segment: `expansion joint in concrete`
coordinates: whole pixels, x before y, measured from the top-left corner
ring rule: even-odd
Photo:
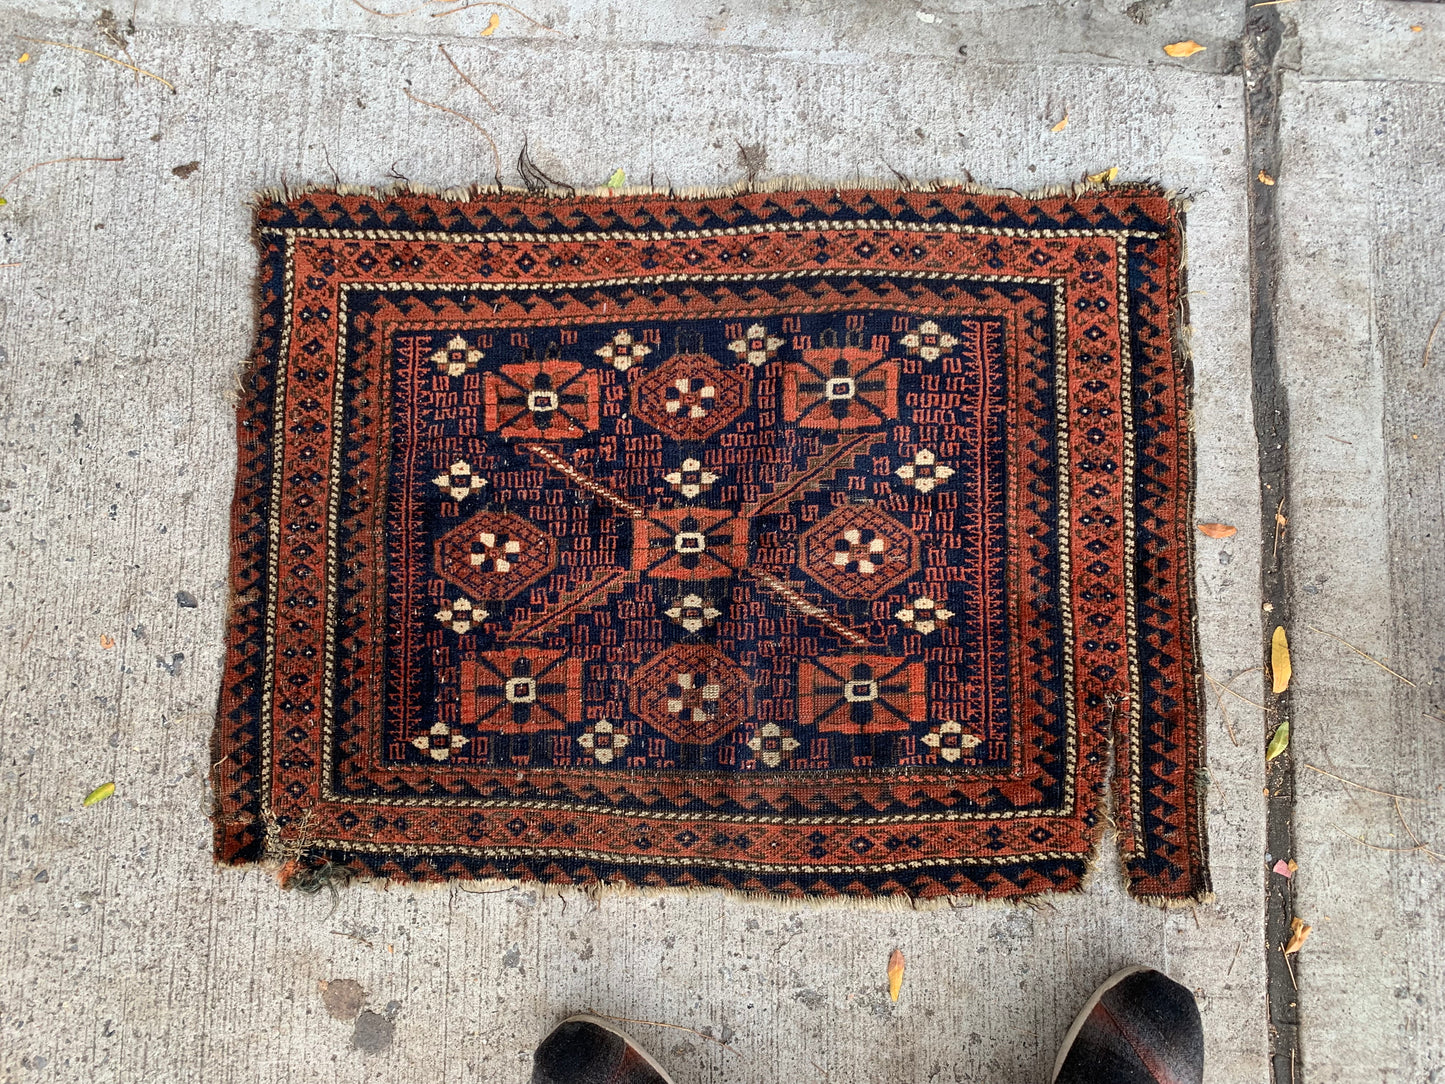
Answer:
[[[1241,46],[1249,162],[1249,241],[1251,292],[1251,355],[1253,414],[1258,447],[1262,530],[1261,593],[1264,665],[1268,674],[1272,638],[1277,627],[1292,634],[1289,595],[1289,407],[1276,348],[1276,294],[1280,264],[1277,187],[1269,181],[1281,174],[1280,118],[1282,18],[1276,7],[1248,6]],[[1283,954],[1294,912],[1293,881],[1287,877],[1269,877],[1267,884],[1264,942],[1268,995],[1268,1022],[1273,1084],[1298,1084],[1300,1077],[1298,978]],[[1292,752],[1288,749],[1266,765],[1266,846],[1270,855],[1287,858],[1294,853],[1295,774]],[[1275,698],[1277,714],[1271,725],[1280,726],[1291,718],[1289,692]],[[1262,756],[1266,736],[1257,738]]]

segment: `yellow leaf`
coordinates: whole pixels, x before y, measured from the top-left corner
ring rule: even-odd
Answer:
[[[613,189],[617,189],[623,187],[626,181],[626,176],[623,168],[619,167],[612,173],[607,182],[606,187]]]
[[[1266,753],[1266,761],[1270,762],[1284,752],[1289,743],[1290,733],[1290,726],[1288,721],[1284,721],[1276,729],[1267,746]]]
[[[1203,51],[1207,48],[1192,40],[1187,40],[1179,42],[1168,44],[1163,47],[1164,52],[1171,57],[1178,58],[1186,58]]]
[[[1269,174],[1262,168],[1258,173],[1257,178],[1260,182],[1268,186],[1272,186],[1276,184],[1276,179]]]
[[[1291,660],[1285,629],[1281,626],[1277,626],[1272,636],[1271,649],[1272,690],[1277,696],[1287,690],[1292,674]]]
[[[115,793],[116,787],[115,782],[107,782],[94,789],[83,800],[82,807],[91,807],[109,798]]]
[[[902,951],[896,948],[891,952],[888,962],[887,971],[889,986],[889,996],[893,1002],[898,1002],[905,969],[905,959]]]
[[[1066,111],[1062,118],[1057,123],[1052,126],[1050,130],[1055,133],[1061,132],[1069,125],[1069,115]]]
[[[31,58],[29,52],[24,52],[18,59],[18,63],[24,64],[28,62]]]
[[[1413,25],[1408,28],[1413,32],[1416,33],[1421,33],[1424,29],[1424,25]],[[22,57],[22,62],[26,58]]]
[[[1237,527],[1221,523],[1202,523],[1197,525],[1197,529],[1202,533],[1211,538],[1220,539],[1232,537],[1237,533]]]
[[[500,19],[498,13],[494,12],[491,15],[485,28],[480,31],[480,36],[489,37],[495,33],[499,25]]]
[[[1312,933],[1312,927],[1296,916],[1291,919],[1291,937],[1282,950],[1285,955],[1297,953]]]
[[[1105,184],[1110,183],[1118,176],[1118,167],[1115,166],[1096,174],[1089,175],[1088,179],[1091,183],[1098,184]]]

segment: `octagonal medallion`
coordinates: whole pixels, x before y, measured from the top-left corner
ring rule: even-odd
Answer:
[[[741,667],[715,648],[705,644],[681,644],[661,653],[635,671],[632,690],[632,707],[635,713],[664,735],[680,743],[710,744],[732,732],[748,715],[749,687]]]
[[[633,384],[632,412],[653,427],[678,440],[702,440],[720,431],[742,414],[749,402],[749,385],[745,378],[727,370],[706,354],[678,354]]]
[[[556,564],[556,544],[553,538],[531,522],[515,514],[493,511],[482,511],[471,516],[436,541],[434,563],[439,575],[464,589],[475,599],[507,599],[515,596],[552,571]]]
[[[845,505],[835,509],[801,536],[799,567],[818,583],[841,598],[876,599],[919,570],[921,545],[916,535],[901,522],[879,509],[864,505]]]

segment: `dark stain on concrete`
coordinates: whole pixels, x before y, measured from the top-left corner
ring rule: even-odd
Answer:
[[[331,980],[321,980],[317,986],[324,1006],[329,1015],[338,1020],[354,1020],[362,1010],[367,998],[366,992],[356,980],[350,979]]]
[[[813,989],[809,988],[801,990],[794,994],[795,999],[801,1002],[810,1010],[816,1010],[827,1004],[827,996]]]
[[[351,1046],[365,1054],[379,1053],[391,1045],[394,1034],[394,1024],[387,1016],[367,1009],[357,1016],[351,1041]]]
[[[190,162],[173,167],[172,172],[175,176],[184,179],[189,177],[200,168],[201,163],[197,159]]]

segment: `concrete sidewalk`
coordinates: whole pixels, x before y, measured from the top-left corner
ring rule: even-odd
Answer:
[[[677,1026],[628,1025],[683,1084],[791,1081],[1024,1084],[1046,1079],[1057,1044],[1089,989],[1120,966],[1161,966],[1198,993],[1207,1031],[1210,1081],[1445,1080],[1444,870],[1406,831],[1445,855],[1445,648],[1443,327],[1424,366],[1426,339],[1445,302],[1445,5],[1384,0],[1304,0],[1263,9],[1248,36],[1244,3],[1098,2],[807,3],[790,1],[519,4],[544,30],[507,7],[381,18],[350,1],[138,2],[134,16],[58,0],[0,3],[6,32],[128,56],[177,90],[91,55],[8,36],[0,63],[4,177],[46,158],[124,156],[124,161],[47,164],[5,188],[0,225],[0,643],[5,646],[0,761],[0,1080],[524,1082],[537,1038],[579,1009]],[[266,872],[212,868],[206,759],[220,666],[234,444],[231,388],[254,335],[248,197],[281,182],[459,185],[493,178],[493,151],[471,126],[408,100],[402,89],[475,116],[496,139],[507,184],[525,137],[536,164],[558,180],[598,185],[620,166],[633,184],[708,185],[801,172],[834,182],[899,173],[1030,189],[1110,168],[1188,192],[1199,519],[1238,525],[1233,539],[1199,541],[1198,588],[1206,669],[1241,693],[1209,708],[1213,904],[1166,913],[1126,899],[1108,838],[1087,892],[1026,907],[796,907],[731,898],[356,887],[338,901],[280,892]],[[1281,618],[1295,642],[1294,753],[1264,779],[1263,642]],[[1316,931],[1290,973],[1266,937],[1266,881]],[[1254,152],[1274,145],[1273,230],[1262,230]],[[1299,871],[1288,886],[1266,868],[1270,837],[1291,830]],[[1255,406],[1278,391],[1283,447],[1260,447]],[[884,966],[895,945],[909,958],[902,999],[888,1001]],[[1279,81],[1269,110],[1246,104],[1246,78]],[[488,109],[438,51],[440,43],[497,105]],[[78,797],[110,778],[117,797],[82,811]],[[1207,50],[1176,61],[1161,46],[1187,37]],[[1263,271],[1276,300],[1251,326]],[[1327,634],[1340,637],[1409,678],[1409,685]],[[1289,512],[1275,551],[1274,511],[1283,496]]]

